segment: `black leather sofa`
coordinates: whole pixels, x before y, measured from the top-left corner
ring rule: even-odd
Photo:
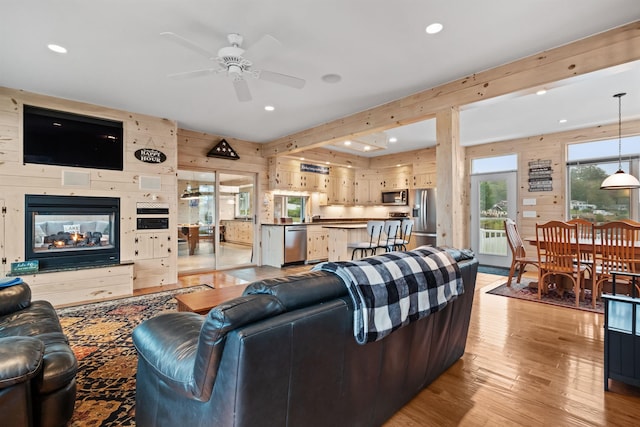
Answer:
[[[380,341],[359,345],[354,339],[352,303],[345,286],[337,276],[323,271],[255,282],[247,286],[243,296],[213,308],[206,316],[185,312],[165,313],[144,322],[134,330],[133,339],[138,355],[136,402],[136,425],[140,427],[189,425],[194,426],[380,426],[464,354],[478,266],[476,259],[458,261],[464,283],[465,293],[441,310],[395,331]]]
[[[73,415],[75,405],[77,360],[67,341],[55,310],[48,301],[31,301],[31,290],[26,283],[21,284],[0,289],[0,415],[0,425],[7,427],[22,427],[27,426],[56,427],[66,425]]]

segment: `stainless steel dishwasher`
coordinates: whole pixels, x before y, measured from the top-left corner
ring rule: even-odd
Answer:
[[[307,230],[306,226],[285,226],[284,247],[284,264],[304,262],[306,260],[307,244]]]

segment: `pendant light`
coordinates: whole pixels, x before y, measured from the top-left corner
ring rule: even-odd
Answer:
[[[619,135],[618,140],[619,164],[618,171],[605,179],[602,183],[600,189],[612,190],[625,189],[631,189],[640,188],[640,183],[636,177],[626,173],[622,170],[621,163],[621,98],[627,93],[619,93],[612,96],[618,98],[618,107],[619,112],[618,117],[618,133]]]
[[[199,198],[202,194],[199,190],[192,191],[190,183],[187,183],[187,186],[180,198],[184,200],[195,199]]]

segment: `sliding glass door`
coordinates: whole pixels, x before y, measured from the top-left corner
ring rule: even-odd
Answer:
[[[219,172],[178,171],[178,273],[183,273],[208,271],[253,264],[254,228],[255,230],[255,175]]]

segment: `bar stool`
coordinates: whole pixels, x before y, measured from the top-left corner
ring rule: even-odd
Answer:
[[[406,245],[408,245],[410,240],[411,235],[414,224],[414,219],[403,219],[401,222],[399,237],[394,241],[393,246],[394,250],[402,250],[406,251],[407,249]]]
[[[385,251],[388,252],[395,250],[395,243],[399,238],[399,233],[401,225],[401,220],[385,220],[384,223],[384,232],[386,236],[386,242],[378,246],[385,248]]]
[[[367,221],[367,232],[369,240],[365,242],[356,242],[348,243],[347,247],[352,249],[352,256],[351,258],[353,261],[356,251],[360,251],[361,257],[367,257],[367,251],[371,250],[371,255],[375,255],[377,247],[379,247],[380,238],[384,225],[384,221]]]

